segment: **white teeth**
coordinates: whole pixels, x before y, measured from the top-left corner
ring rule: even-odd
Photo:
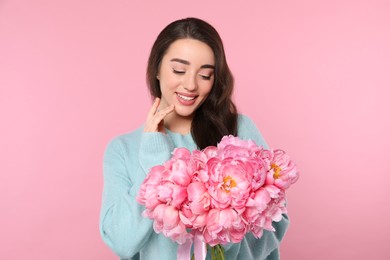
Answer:
[[[193,100],[196,98],[194,97],[189,97],[178,94],[177,94],[180,98],[187,101]]]

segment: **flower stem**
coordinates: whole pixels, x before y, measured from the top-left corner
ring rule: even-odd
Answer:
[[[221,245],[217,245],[213,247],[211,247],[211,256],[212,260],[225,260],[224,254],[224,250],[222,246]]]
[[[207,246],[208,251],[210,248],[211,252],[211,259],[214,260],[225,260],[224,254],[224,250],[222,246],[218,244],[219,245],[215,245],[217,246],[212,247],[208,245]],[[191,260],[196,260],[194,254],[192,254]]]

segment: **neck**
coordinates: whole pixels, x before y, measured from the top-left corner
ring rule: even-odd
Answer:
[[[187,134],[191,132],[191,128],[192,120],[193,116],[186,117],[180,116],[173,112],[165,117],[164,122],[164,126],[173,132],[183,134],[183,135]]]

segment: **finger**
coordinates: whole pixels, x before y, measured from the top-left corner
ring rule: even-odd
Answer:
[[[164,117],[173,111],[174,111],[174,105],[171,105],[167,107],[162,109],[158,109],[156,115],[157,113],[159,114],[163,114],[164,116]]]
[[[148,115],[148,119],[144,129],[145,132],[149,132],[162,131],[163,129],[163,125],[164,119],[167,115],[173,111],[174,111],[174,105],[171,105],[159,111],[155,112],[155,114],[151,115],[153,114]]]
[[[158,109],[160,102],[160,98],[156,97],[153,102],[152,106],[149,111],[147,116],[149,121],[150,120],[151,120],[156,113]]]
[[[162,109],[155,114],[157,115],[161,115],[163,119],[164,118],[166,117],[166,116],[174,111],[174,105],[171,105],[167,107],[163,109]]]
[[[174,111],[174,105],[171,105],[163,109],[156,112],[152,118],[153,125],[154,124],[159,124],[166,116]]]
[[[174,111],[174,105],[170,105],[170,106],[164,109],[159,115],[157,119],[157,122],[161,117],[161,119],[158,124],[158,131],[164,133],[166,133],[164,126],[164,120],[166,116]]]

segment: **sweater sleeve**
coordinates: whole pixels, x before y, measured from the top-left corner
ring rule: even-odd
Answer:
[[[279,245],[287,229],[289,222],[287,214],[283,214],[282,220],[278,222],[272,222],[276,232],[264,230],[263,236],[259,239],[257,239],[250,233],[246,235],[240,245],[232,246],[230,250],[227,250],[226,259],[242,259],[275,260],[279,259]],[[238,134],[241,139],[250,139],[256,142],[257,145],[262,145],[266,149],[270,149],[256,126],[251,119],[243,115],[239,115],[239,123]],[[230,258],[231,256],[235,258]]]
[[[147,241],[153,231],[151,220],[143,217],[142,213],[145,208],[136,202],[137,193],[142,182],[150,168],[155,165],[160,164],[169,159],[173,148],[173,144],[169,137],[161,133],[142,133],[131,140],[131,138],[125,141],[119,137],[111,141],[106,148],[104,156],[103,165],[104,184],[102,205],[100,217],[100,229],[101,235],[105,243],[119,256],[127,259],[137,255]]]

